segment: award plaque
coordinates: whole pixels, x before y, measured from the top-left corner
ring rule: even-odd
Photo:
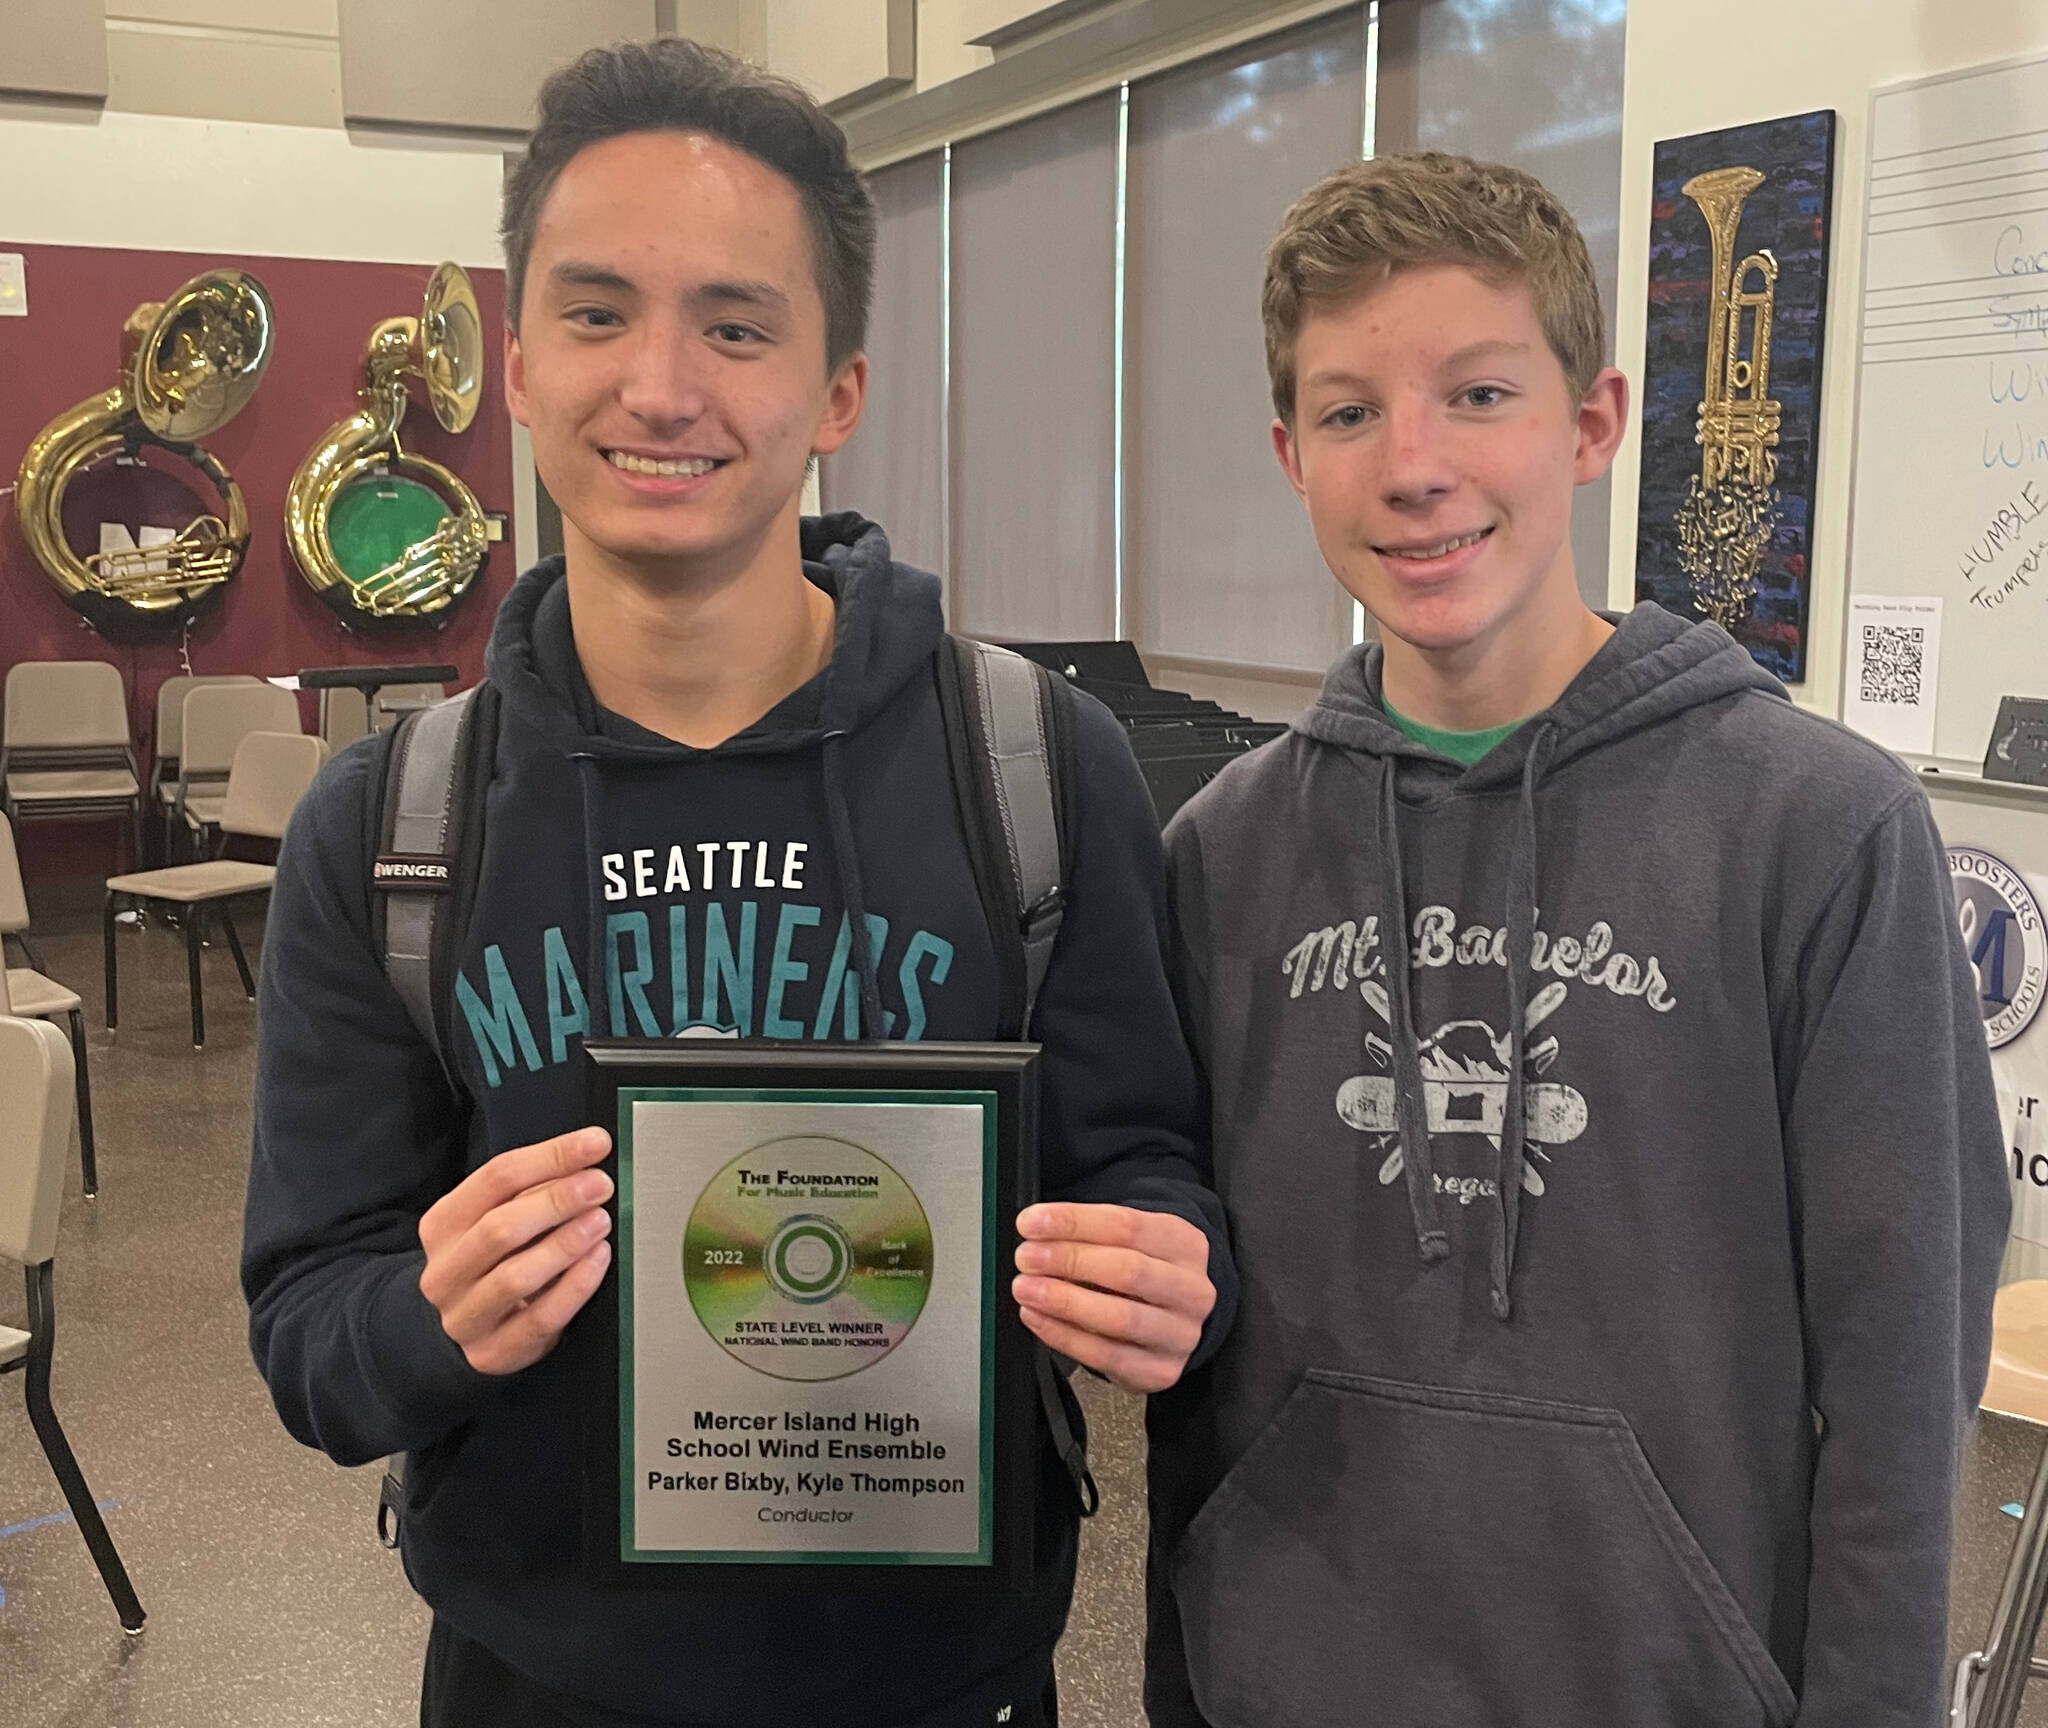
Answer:
[[[1034,1046],[1017,1044],[790,1044],[592,1040],[586,1046],[592,1119],[614,1135],[614,1264],[595,1302],[618,1389],[593,1427],[590,1548],[607,1580],[684,1582],[701,1567],[802,1569],[868,1567],[896,1578],[927,1569],[954,1589],[978,1576],[1012,1589],[1030,1574],[1037,1403],[1030,1344],[1010,1294],[1018,1211],[1035,1197]]]

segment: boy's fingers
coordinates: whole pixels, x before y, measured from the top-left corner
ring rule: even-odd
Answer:
[[[460,1236],[486,1215],[534,1186],[578,1172],[602,1160],[609,1153],[611,1142],[607,1131],[595,1127],[581,1129],[499,1154],[474,1171],[426,1212],[421,1221],[421,1240],[428,1246]]]
[[[1067,1282],[1024,1275],[1014,1280],[1013,1293],[1021,1309],[1037,1311],[1099,1337],[1186,1358],[1200,1340],[1200,1323],[1167,1309],[1092,1290]]]
[[[531,1365],[552,1350],[562,1331],[596,1292],[610,1263],[610,1242],[601,1239],[522,1309],[516,1311],[483,1343],[466,1351],[473,1366],[485,1373],[510,1374]]]
[[[1124,1390],[1145,1395],[1164,1390],[1177,1382],[1186,1354],[1163,1357],[1128,1344],[1111,1341],[1028,1307],[1022,1312],[1028,1327],[1048,1348],[1106,1376]]]
[[[1016,1258],[1020,1271],[1092,1287],[1199,1319],[1205,1318],[1214,1304],[1214,1290],[1205,1272],[1131,1250],[1102,1247],[1071,1241],[1021,1243]]]
[[[444,1330],[459,1343],[467,1344],[485,1338],[510,1315],[529,1303],[608,1235],[610,1220],[603,1210],[592,1210],[562,1224],[528,1249],[503,1259],[452,1302],[442,1316]]]
[[[1179,1264],[1207,1267],[1208,1239],[1198,1227],[1174,1214],[1118,1205],[1054,1201],[1026,1207],[1017,1220],[1018,1233],[1027,1241],[1075,1241],[1135,1251]]]
[[[484,1215],[467,1230],[451,1238],[432,1240],[422,1225],[422,1241],[428,1252],[428,1263],[421,1276],[421,1290],[444,1315],[462,1302],[469,1289],[492,1274],[500,1264],[557,1228],[599,1210],[610,1191],[610,1181],[602,1172],[586,1170],[528,1189]]]

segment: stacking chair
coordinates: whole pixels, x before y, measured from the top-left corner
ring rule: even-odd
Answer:
[[[2014,1728],[2029,1678],[2048,1676],[2048,1664],[2032,1654],[2048,1601],[2048,1444],[2043,1445],[1983,1650],[1964,1655],[1957,1667],[1949,1720],[1951,1728]],[[2011,1283],[1999,1289],[1994,1301],[1992,1362],[1981,1408],[2030,1424],[2041,1438],[2048,1441],[2048,1279]]]
[[[45,975],[41,959],[27,937],[29,914],[10,825],[0,816],[0,987],[0,1013],[35,1019],[54,1019],[60,1014],[68,1017],[75,1072],[84,1195],[93,1200],[98,1192],[93,1124],[81,998]],[[5,941],[12,936],[29,962],[28,967],[10,968],[5,965]]]
[[[202,934],[209,909],[219,915],[247,997],[253,1001],[256,988],[229,909],[235,901],[267,895],[276,875],[274,865],[221,858],[113,877],[107,881],[103,924],[106,977],[106,1025],[112,1032],[118,1025],[116,919],[125,901],[173,905],[181,911],[186,945],[193,1047],[204,1047],[204,1016],[200,964]],[[251,732],[237,746],[224,797],[219,826],[225,834],[281,841],[293,809],[328,753],[322,739],[297,733]]]
[[[219,824],[228,775],[241,739],[254,732],[299,733],[301,728],[297,695],[291,691],[253,680],[246,684],[202,686],[187,692],[182,716],[182,747],[176,784],[168,793],[167,831],[182,830],[190,837],[192,856],[204,857],[206,832]]]
[[[0,738],[0,812],[14,822],[124,818],[129,822],[134,859],[141,860],[141,779],[130,735],[124,681],[115,666],[96,660],[20,662],[7,675]]]
[[[182,750],[183,706],[186,695],[195,686],[217,684],[254,684],[261,681],[251,675],[202,675],[178,674],[166,679],[157,692],[155,729],[151,749],[151,801],[168,812],[174,800]]]
[[[0,1255],[24,1264],[29,1330],[0,1325],[0,1373],[25,1369],[25,1397],[31,1422],[126,1632],[141,1632],[146,1616],[53,1408],[50,1387],[55,1328],[53,1267],[71,1116],[71,1056],[63,1035],[45,1021],[0,1015]]]

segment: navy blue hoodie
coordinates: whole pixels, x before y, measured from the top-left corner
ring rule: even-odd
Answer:
[[[882,531],[850,514],[804,524],[806,572],[838,602],[830,664],[754,726],[710,751],[684,747],[597,708],[576,661],[562,564],[550,560],[524,575],[501,608],[486,664],[504,704],[477,901],[455,990],[453,1056],[473,1109],[457,1103],[382,972],[370,935],[364,818],[368,752],[351,748],[322,771],[284,842],[263,956],[258,1086],[243,1268],[255,1357],[291,1432],[346,1465],[411,1451],[404,1550],[409,1575],[437,1614],[520,1671],[600,1711],[723,1728],[877,1728],[926,1711],[1058,1638],[1071,1594],[1077,1524],[1072,1488],[1042,1445],[1038,1581],[1029,1599],[948,1598],[892,1623],[886,1659],[868,1638],[792,1637],[774,1589],[730,1584],[699,1594],[594,1591],[580,1571],[580,1419],[602,1385],[587,1311],[539,1364],[503,1379],[474,1372],[419,1291],[421,1213],[490,1156],[572,1129],[584,1120],[578,1051],[583,1034],[851,1039],[877,1016],[891,1039],[985,1039],[996,1032],[998,974],[948,766],[933,671],[943,629],[937,580],[892,563]],[[1227,1329],[1235,1294],[1220,1217],[1193,1134],[1197,1091],[1165,976],[1164,901],[1156,818],[1118,725],[1098,704],[1063,687],[1075,752],[1068,801],[1068,910],[1030,1029],[1042,1044],[1041,1159],[1046,1196],[1170,1210],[1205,1229],[1219,1295],[1204,1347]],[[852,1624],[860,1606],[808,1586],[806,1625]],[[872,980],[849,933],[863,916],[874,943]]]

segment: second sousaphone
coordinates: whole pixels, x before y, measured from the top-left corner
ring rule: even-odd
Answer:
[[[469,486],[445,466],[403,446],[399,431],[411,400],[408,379],[420,377],[437,422],[450,433],[464,432],[475,418],[484,366],[481,321],[471,282],[452,261],[434,269],[419,317],[385,318],[373,328],[366,346],[361,404],[355,414],[336,424],[308,454],[293,476],[286,500],[287,543],[307,581],[347,624],[432,618],[462,596],[484,564],[488,539],[483,511]]]

